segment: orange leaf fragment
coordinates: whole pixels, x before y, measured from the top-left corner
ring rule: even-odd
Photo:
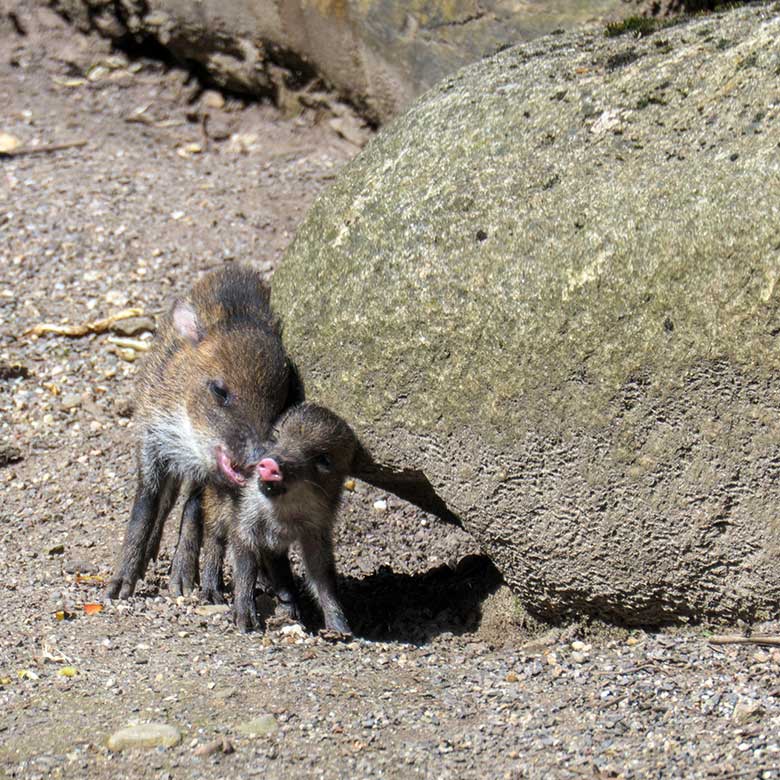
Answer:
[[[84,605],[84,610],[87,615],[92,615],[101,612],[103,608],[103,604],[93,603],[89,603]]]

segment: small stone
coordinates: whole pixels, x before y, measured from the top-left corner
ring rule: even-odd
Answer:
[[[748,699],[740,699],[736,704],[732,716],[733,721],[740,725],[745,725],[752,721],[760,720],[765,713],[764,709],[760,703],[756,701]]]
[[[85,560],[81,559],[69,558],[64,561],[62,567],[64,572],[70,574],[87,574],[96,572],[98,567]]]
[[[274,733],[278,730],[278,724],[275,718],[271,714],[263,715],[241,724],[237,728],[238,732],[246,736],[253,737],[268,736]]]
[[[518,675],[513,671],[509,671],[504,678],[506,682],[514,683],[519,681]]]
[[[47,553],[49,556],[62,555],[65,550],[64,544],[57,544],[48,549]]]
[[[17,149],[20,145],[19,139],[12,135],[4,132],[0,132],[0,153],[9,153]]]
[[[119,307],[123,307],[127,305],[128,301],[128,297],[126,293],[118,290],[111,290],[105,294],[105,300],[110,304]]]
[[[383,512],[387,511],[388,504],[386,499],[379,499],[373,503],[373,507],[375,511],[379,512]]]
[[[117,398],[114,402],[114,410],[119,417],[126,418],[130,418],[132,415],[134,406],[132,401],[127,398]]]
[[[171,725],[162,723],[147,723],[123,728],[111,735],[108,741],[108,748],[113,751],[119,751],[130,748],[172,747],[178,745],[181,740],[181,733],[177,728]]]
[[[76,394],[69,393],[62,396],[61,401],[62,408],[66,410],[71,410],[80,406],[81,404],[81,397]]]
[[[203,105],[208,108],[215,109],[222,109],[225,104],[225,100],[222,94],[214,90],[206,90],[202,96]]]
[[[21,461],[23,457],[21,450],[16,445],[5,443],[0,443],[0,466],[3,466]]]
[[[201,745],[198,745],[193,751],[196,756],[209,756],[219,752],[226,754],[234,753],[234,748],[232,744],[228,739],[223,737]]]
[[[591,649],[591,645],[578,640],[576,640],[571,643],[572,650],[580,652],[587,652]]]
[[[154,319],[150,317],[138,316],[140,317],[131,317],[117,321],[111,326],[111,330],[120,336],[131,337],[141,333],[147,332],[152,333],[156,331],[156,325]]]
[[[575,663],[580,664],[584,663],[588,660],[588,656],[584,653],[574,651],[571,655],[571,660]]]

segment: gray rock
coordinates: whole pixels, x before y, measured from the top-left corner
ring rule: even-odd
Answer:
[[[313,3],[297,0],[282,3],[277,0],[229,0],[210,4],[205,12],[201,0],[148,0],[142,4],[104,0],[55,0],[54,5],[84,29],[95,29],[111,38],[154,40],[184,61],[199,63],[217,84],[235,91],[256,94],[276,93],[280,106],[296,102],[298,97],[285,86],[280,67],[289,69],[291,60],[306,64],[299,71],[310,67],[372,119],[383,121],[396,114],[414,98],[445,75],[504,46],[560,29],[581,25],[598,17],[626,15],[632,8],[619,0],[532,0],[519,8],[513,0],[487,0],[483,2],[447,3],[437,0],[421,2],[390,2],[374,0],[367,2]]]
[[[181,740],[181,733],[176,727],[168,724],[154,722],[129,726],[119,730],[110,736],[108,743],[108,748],[113,751],[119,751],[134,748],[172,747],[178,745]]]
[[[236,730],[244,736],[255,737],[269,736],[278,730],[278,724],[275,718],[271,714],[266,714],[252,719],[239,725]]]
[[[780,264],[776,213],[780,199],[780,124],[776,102],[779,6],[760,5],[685,23],[639,39],[594,33],[553,36],[502,53],[445,79],[367,147],[309,213],[274,279],[273,304],[285,323],[286,344],[302,369],[309,395],[347,417],[380,465],[363,464],[363,476],[445,516],[453,512],[480,543],[528,608],[548,617],[579,611],[641,624],[685,618],[752,619],[776,613],[780,598],[779,540],[780,464]]]

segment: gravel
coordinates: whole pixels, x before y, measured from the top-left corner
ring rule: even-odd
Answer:
[[[317,611],[309,607],[304,627],[286,625],[263,598],[264,632],[238,634],[224,609],[203,608],[194,597],[169,599],[166,584],[177,523],[169,523],[160,559],[130,601],[101,605],[104,582],[118,551],[132,496],[134,477],[131,389],[137,350],[109,342],[112,336],[144,338],[158,313],[200,273],[232,257],[251,263],[270,277],[308,205],[357,151],[314,113],[283,120],[273,106],[218,99],[179,70],[112,51],[104,41],[76,34],[49,11],[19,0],[0,16],[0,131],[18,139],[20,149],[85,140],[87,145],[0,159],[0,775],[22,778],[240,778],[339,777],[542,778],[780,778],[780,647],[710,643],[707,628],[692,626],[633,632],[596,623],[547,627],[523,612],[469,536],[361,483],[346,493],[337,539],[343,601],[358,638],[349,643],[318,635]],[[143,310],[125,329],[78,337],[23,335],[38,323],[79,324],[100,320],[126,307]],[[172,747],[111,751],[108,742],[129,724],[146,729],[153,722],[179,732],[182,740]],[[756,626],[754,630],[779,635],[778,623]]]

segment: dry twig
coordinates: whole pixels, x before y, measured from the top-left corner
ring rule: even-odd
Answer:
[[[759,635],[749,637],[734,635],[717,635],[709,638],[708,642],[714,645],[737,644],[741,644],[765,646],[780,646],[780,637],[773,636]]]
[[[46,335],[58,335],[72,337],[81,337],[93,333],[101,333],[109,330],[114,323],[121,320],[142,315],[143,311],[137,308],[129,308],[103,319],[78,325],[61,325],[45,323],[39,324],[25,331],[23,335],[41,336]]]
[[[5,157],[15,157],[27,155],[46,154],[52,153],[73,148],[78,148],[87,145],[88,141],[84,139],[74,141],[55,144],[50,144],[33,147],[27,146],[18,147],[14,149],[0,151],[0,158]]]

